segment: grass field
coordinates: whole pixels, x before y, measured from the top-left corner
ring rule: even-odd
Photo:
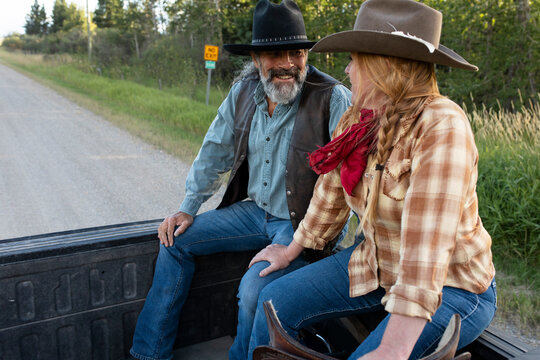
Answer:
[[[527,336],[538,339],[540,319],[540,110],[538,103],[519,104],[521,110],[512,112],[481,108],[468,109],[480,154],[478,190],[480,214],[486,228],[493,238],[493,251],[497,272],[498,294],[498,310],[497,321],[511,323]],[[205,105],[205,89],[187,85],[159,90],[157,86],[145,86],[122,80],[115,80],[101,76],[64,56],[52,57],[45,59],[41,56],[10,53],[0,49],[0,61],[46,84],[74,101],[143,139],[188,162],[193,159],[212,120],[227,90],[212,88],[209,106]]]

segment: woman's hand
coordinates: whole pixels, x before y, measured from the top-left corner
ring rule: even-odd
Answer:
[[[287,267],[295,259],[300,255],[304,248],[293,240],[288,246],[277,244],[273,244],[269,245],[256,254],[249,264],[249,268],[255,263],[261,261],[266,261],[271,264],[259,273],[259,277],[263,277],[273,272]]]
[[[249,264],[250,268],[254,263],[262,261],[267,261],[271,264],[260,272],[258,276],[263,277],[277,270],[285,268],[290,264],[291,260],[288,259],[287,254],[287,246],[282,245],[278,244],[271,244],[266,247],[256,254]]]

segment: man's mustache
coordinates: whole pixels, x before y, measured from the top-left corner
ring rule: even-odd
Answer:
[[[281,68],[275,69],[271,69],[268,71],[268,75],[269,79],[273,79],[274,77],[283,76],[291,76],[295,78],[298,81],[300,77],[300,71],[299,67],[295,66],[294,66],[289,69],[279,69]]]

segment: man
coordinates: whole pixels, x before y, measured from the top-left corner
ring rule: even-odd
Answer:
[[[341,116],[350,105],[350,92],[334,79],[307,64],[308,49],[315,43],[308,41],[302,15],[296,3],[291,0],[285,0],[278,5],[265,0],[260,0],[254,10],[252,44],[224,45],[226,50],[237,55],[250,55],[253,61],[242,71],[242,78],[234,84],[207,133],[200,151],[192,166],[186,182],[186,196],[180,207],[180,211],[166,218],[158,229],[158,236],[162,245],[157,260],[153,283],[137,323],[131,355],[138,359],[170,359],[177,331],[179,316],[187,296],[194,271],[194,256],[205,255],[226,251],[240,251],[261,249],[270,244],[289,244],[299,222],[303,217],[308,206],[317,176],[309,167],[307,154],[328,142]],[[229,354],[229,359],[246,359],[247,351],[259,292],[268,282],[308,263],[300,258],[284,271],[277,271],[264,277],[268,263],[260,263],[253,266],[244,275],[238,292],[239,306],[237,335]],[[219,187],[219,176],[229,171],[230,179],[222,201],[217,209],[195,216],[200,207]]]

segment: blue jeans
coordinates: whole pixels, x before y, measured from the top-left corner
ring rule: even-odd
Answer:
[[[171,359],[182,307],[186,300],[194,273],[194,257],[221,252],[242,251],[261,249],[272,243],[287,245],[292,240],[293,230],[290,220],[277,218],[267,213],[251,201],[237,203],[222,209],[209,211],[196,216],[192,225],[181,235],[175,238],[174,246],[168,248],[161,245],[156,264],[152,286],[148,294],[143,308],[139,316],[130,352],[135,358],[144,360]],[[242,280],[238,291],[239,307],[237,335],[229,354],[230,359],[247,359],[247,353],[259,292],[267,284],[277,278],[306,264],[305,260],[298,258],[290,267],[262,278],[257,275],[269,263],[263,262],[255,264],[247,271]]]
[[[382,310],[381,300],[386,291],[380,287],[372,292],[362,296],[353,298],[349,297],[348,262],[355,245],[337,254],[304,267],[273,282],[264,288],[259,297],[259,303],[257,308],[249,350],[249,359],[253,358],[252,353],[256,346],[268,344],[268,331],[263,306],[264,301],[271,300],[285,330],[292,336],[296,336],[302,327],[333,318]],[[462,348],[477,338],[492,320],[496,309],[496,296],[495,281],[483,294],[475,294],[461,289],[450,287],[443,287],[442,303],[423,330],[411,354],[410,359],[417,359],[434,351],[453,313],[459,313],[461,317],[461,330],[458,348]],[[378,347],[390,315],[388,315],[348,358],[356,359]]]

